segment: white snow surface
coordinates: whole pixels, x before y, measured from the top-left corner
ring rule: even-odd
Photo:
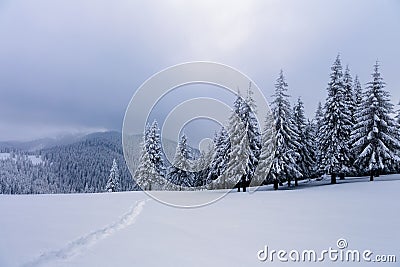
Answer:
[[[368,177],[350,178],[336,185],[324,185],[327,181],[301,183],[298,189],[273,191],[268,186],[253,194],[233,192],[214,204],[200,208],[192,209],[173,208],[152,200],[142,192],[54,195],[0,195],[0,267],[29,266],[93,266],[97,267],[120,266],[283,266],[291,265],[298,266],[342,266],[340,262],[333,263],[328,261],[321,263],[296,262],[282,263],[278,261],[261,263],[257,258],[257,252],[267,245],[270,249],[301,250],[307,249],[322,250],[331,247],[336,248],[336,242],[340,237],[347,240],[349,249],[370,250],[377,254],[397,255],[397,263],[379,264],[385,266],[398,266],[400,259],[400,212],[400,175],[379,176],[374,182],[368,182]],[[213,193],[212,191],[195,192],[174,192],[169,194],[185,193],[194,198]],[[346,266],[362,266],[366,263],[345,263]]]

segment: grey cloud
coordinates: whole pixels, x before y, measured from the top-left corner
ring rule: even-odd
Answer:
[[[342,53],[343,64],[349,63],[353,74],[358,74],[363,84],[369,80],[373,64],[377,58],[382,62],[382,72],[395,104],[400,100],[400,82],[398,78],[400,37],[400,4],[397,0],[375,1],[289,1],[183,1],[179,0],[163,1],[54,1],[48,0],[22,1],[3,1],[0,5],[0,139],[18,139],[23,125],[33,125],[28,132],[35,138],[39,135],[54,134],[55,129],[121,129],[124,112],[135,89],[151,75],[170,65],[193,60],[211,60],[231,65],[249,75],[263,90],[268,98],[273,92],[273,85],[280,69],[285,70],[293,99],[301,95],[305,101],[307,114],[312,117],[318,101],[323,101],[326,95],[325,89],[329,78],[330,66],[338,52]],[[49,125],[38,132],[36,125]]]

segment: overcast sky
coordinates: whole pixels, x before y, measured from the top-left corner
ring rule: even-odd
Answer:
[[[177,0],[165,1],[143,0],[104,1],[98,0],[0,0],[0,140],[30,139],[68,132],[92,131],[110,129],[121,130],[125,110],[136,88],[153,74],[171,65],[194,60],[215,61],[233,66],[251,77],[269,98],[272,94],[275,81],[281,68],[285,71],[292,100],[300,96],[304,99],[307,116],[313,116],[318,102],[325,100],[331,65],[340,51],[343,64],[349,64],[352,74],[358,74],[363,84],[369,81],[373,64],[379,59],[383,76],[395,104],[400,100],[400,0],[284,1],[280,0],[254,1],[221,1],[207,0],[195,1]]]

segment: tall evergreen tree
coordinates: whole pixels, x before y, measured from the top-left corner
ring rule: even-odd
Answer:
[[[119,191],[119,172],[116,160],[114,158],[113,161],[112,166],[110,170],[110,174],[108,179],[106,187],[106,191],[110,192],[114,192]]]
[[[200,150],[200,155],[195,164],[194,169],[195,172],[193,173],[196,187],[204,187],[212,182],[212,181],[213,180],[208,178],[208,174],[210,173],[210,167],[212,160],[212,159],[214,152],[214,146],[210,145],[204,150]]]
[[[229,119],[229,134],[231,146],[229,155],[229,159],[226,170],[222,178],[221,182],[224,188],[232,187],[238,185],[238,191],[240,190],[240,186],[242,184],[244,191],[246,187],[245,183],[250,181],[248,180],[249,166],[249,143],[247,135],[248,130],[248,126],[244,123],[235,111],[233,111]]]
[[[247,136],[249,144],[249,148],[247,152],[249,157],[246,178],[247,180],[251,180],[255,170],[258,164],[258,160],[260,155],[261,145],[261,134],[259,129],[259,125],[256,117],[257,107],[255,101],[253,97],[254,92],[252,91],[251,82],[247,91],[247,95],[245,99],[242,98],[239,91],[237,98],[234,103],[234,109],[236,113],[242,121],[244,125],[247,129]]]
[[[160,135],[157,121],[155,120],[152,124],[148,129],[146,136],[146,143],[145,141],[147,151],[150,159],[153,164],[156,171],[161,177],[165,177],[165,167],[162,155],[162,147]]]
[[[275,119],[276,147],[270,172],[269,174],[274,183],[274,187],[276,190],[279,182],[287,181],[289,187],[291,184],[291,180],[302,176],[299,166],[295,163],[298,156],[294,149],[299,145],[295,143],[298,138],[292,121],[290,103],[288,99],[287,89],[288,85],[285,80],[285,79],[282,69],[275,85],[275,94],[273,95],[274,99],[272,103],[272,109]]]
[[[310,171],[309,178],[313,177],[317,177],[319,175],[318,162],[317,164],[318,152],[318,143],[316,142],[317,138],[317,135],[315,129],[316,129],[314,124],[313,121],[312,121],[308,119],[307,122],[305,129],[305,135],[309,149],[307,149],[311,152],[310,156],[313,161],[313,165],[311,166]]]
[[[139,159],[139,164],[135,172],[134,177],[136,182],[142,189],[147,191],[154,190],[159,190],[163,189],[164,185],[164,181],[162,177],[158,171],[157,172],[156,166],[154,162],[154,155],[150,157],[149,148],[149,141],[148,136],[150,132],[150,127],[145,131],[145,135],[143,136],[143,140],[141,144],[141,151]]]
[[[357,118],[356,113],[358,113],[362,103],[363,99],[363,93],[361,84],[358,78],[358,76],[356,76],[354,82],[353,93],[354,91],[354,103],[355,109],[354,120],[355,124],[357,122]]]
[[[274,116],[271,114],[266,116],[265,127],[262,132],[262,147],[260,155],[259,162],[255,175],[260,179],[258,180],[264,180],[264,183],[275,182],[269,180],[269,173],[271,168],[275,150],[276,146],[276,135],[274,121]]]
[[[356,122],[355,114],[356,110],[355,98],[355,94],[353,81],[350,72],[349,66],[347,64],[344,74],[343,78],[344,94],[344,99],[346,107],[344,111],[344,112],[348,111],[347,112],[350,118],[348,125],[348,129],[346,139],[348,143],[348,147],[350,150],[351,145],[350,140],[351,131],[353,130],[354,125]],[[349,170],[349,172],[352,167],[355,159],[354,155],[349,150],[348,156],[349,160],[346,164]],[[345,178],[341,175],[341,179]]]
[[[349,142],[351,130],[351,117],[346,100],[344,89],[342,67],[339,55],[338,55],[331,69],[330,81],[327,88],[328,94],[324,109],[324,118],[320,135],[320,146],[322,157],[322,169],[331,175],[331,183],[336,183],[336,178],[338,174],[342,180],[348,169],[350,158]]]
[[[173,164],[170,168],[169,176],[170,182],[175,186],[172,186],[180,191],[186,187],[191,187],[195,186],[194,183],[194,177],[193,172],[190,171],[192,168],[190,160],[192,160],[192,155],[190,149],[187,144],[187,138],[185,134],[183,134],[180,139],[177,147],[173,162]]]
[[[356,75],[353,86],[354,98],[354,104],[355,108],[354,111],[353,120],[354,124],[353,125],[352,132],[354,131],[359,119],[357,117],[363,107],[362,105],[363,103],[363,92],[361,84],[358,78]],[[352,159],[352,163],[354,171],[359,175],[361,175],[361,173],[359,173],[359,166],[355,165],[355,161],[361,151],[357,151],[357,148],[354,147],[354,141],[352,135],[350,138],[350,146]]]
[[[208,174],[207,180],[211,181],[212,180],[216,180],[226,169],[227,164],[229,159],[229,154],[231,145],[230,143],[229,136],[225,128],[226,127],[222,127],[219,133],[216,134],[214,138],[214,146],[215,146],[213,155]]]
[[[322,166],[322,160],[321,139],[321,132],[323,123],[323,119],[324,115],[323,108],[321,102],[319,102],[318,105],[315,115],[315,117],[313,121],[312,130],[315,140],[315,149],[316,163],[314,167],[314,171],[316,175],[320,175],[324,173],[324,170]]]
[[[322,127],[324,114],[323,113],[323,108],[321,102],[318,102],[318,106],[315,115],[315,122],[317,131],[320,131]]]
[[[372,76],[372,81],[368,82],[362,106],[357,115],[358,121],[352,133],[353,149],[359,153],[355,163],[356,165],[360,166],[361,170],[366,171],[370,173],[370,180],[373,181],[374,176],[382,172],[387,171],[392,168],[395,163],[399,161],[399,157],[396,154],[400,146],[398,131],[398,126],[391,116],[393,112],[393,104],[390,103],[390,96],[388,92],[384,90],[385,84],[379,70],[379,63],[376,62]]]
[[[248,180],[251,180],[255,170],[258,164],[261,151],[261,133],[259,128],[259,124],[256,117],[257,111],[257,106],[255,101],[253,97],[254,93],[252,89],[252,85],[250,81],[249,87],[247,91],[246,101],[247,111],[246,109],[247,118],[245,121],[247,129],[248,127],[247,135],[249,143],[249,171],[250,171],[249,175]]]
[[[343,76],[344,96],[345,104],[347,107],[347,111],[348,111],[351,118],[350,125],[351,128],[355,122],[354,120],[355,112],[355,95],[352,76],[351,77],[349,66],[347,65]]]
[[[314,159],[315,155],[314,149],[312,143],[313,142],[311,134],[311,130],[307,122],[304,112],[304,104],[299,96],[295,107],[294,105],[293,114],[294,128],[297,134],[298,139],[295,145],[295,150],[298,155],[296,161],[296,162],[300,169],[300,172],[306,177],[311,177],[315,163]],[[295,185],[297,185],[297,179],[295,179]]]

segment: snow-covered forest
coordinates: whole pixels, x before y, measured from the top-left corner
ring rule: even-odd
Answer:
[[[201,152],[188,146],[188,137],[183,134],[177,144],[169,143],[168,148],[175,150],[172,165],[166,159],[164,154],[172,151],[162,151],[160,130],[156,121],[146,127],[143,137],[138,137],[136,142],[141,142],[141,149],[134,160],[137,170],[134,178],[144,190],[182,190],[189,188],[213,189],[239,187],[246,188],[255,176],[261,177],[265,184],[273,184],[276,190],[285,182],[289,186],[297,186],[300,179],[319,178],[324,175],[330,175],[331,184],[348,176],[360,176],[369,175],[371,180],[381,174],[400,173],[400,109],[396,109],[391,100],[377,62],[373,67],[370,80],[363,84],[357,76],[351,73],[349,66],[343,68],[339,54],[332,65],[326,90],[327,94],[326,100],[318,105],[314,118],[306,118],[302,98],[290,100],[290,87],[282,70],[277,77],[274,94],[270,98],[273,117],[264,115],[268,127],[261,130],[256,118],[257,104],[253,98],[251,86],[239,92],[233,106],[232,113],[226,124],[214,137],[214,145]],[[30,151],[6,146],[0,147],[2,153],[0,159],[0,193],[10,194],[95,192],[139,190],[124,161],[121,143],[121,134],[116,132],[108,132],[88,135],[73,143],[52,146]],[[218,179],[218,183],[211,182]]]
[[[358,176],[369,175],[371,180],[382,174],[399,172],[400,146],[399,111],[395,114],[394,106],[391,102],[389,93],[385,89],[385,83],[381,75],[378,61],[373,67],[371,80],[362,87],[357,75],[353,78],[348,65],[343,69],[339,54],[332,65],[327,88],[327,97],[324,103],[319,103],[314,118],[305,118],[303,101],[299,97],[292,108],[289,93],[289,87],[282,69],[275,83],[275,90],[271,104],[274,121],[265,129],[260,130],[255,115],[257,107],[252,95],[251,86],[247,89],[246,95],[242,96],[239,92],[233,106],[232,114],[227,123],[214,137],[214,147],[201,152],[199,160],[194,162],[190,149],[187,145],[187,137],[182,135],[177,148],[173,166],[169,167],[159,160],[161,156],[161,144],[156,123],[148,127],[153,134],[149,135],[147,130],[142,145],[142,155],[139,165],[142,172],[138,175],[139,179],[146,180],[146,185],[138,184],[147,190],[151,189],[150,181],[156,181],[155,189],[163,186],[160,182],[164,176],[177,189],[196,187],[205,188],[230,188],[248,185],[255,175],[262,175],[265,184],[272,183],[276,189],[285,182],[290,186],[297,186],[300,179],[318,178],[324,175],[330,175],[332,183],[336,183],[336,179],[343,179],[347,176]],[[255,172],[258,165],[267,164],[269,166],[263,166],[262,171]],[[209,184],[218,178],[218,183]],[[153,177],[148,179],[143,177]]]

